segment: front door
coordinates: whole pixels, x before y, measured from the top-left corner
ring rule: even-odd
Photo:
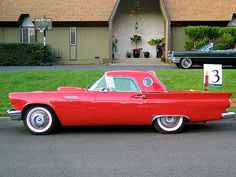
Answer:
[[[148,114],[149,109],[148,104],[148,100],[145,94],[142,93],[135,80],[131,78],[127,77],[110,77],[108,80],[109,85],[109,89],[97,93],[95,100],[94,110],[96,123],[106,125],[106,124],[123,125],[137,125],[150,124],[151,117]]]

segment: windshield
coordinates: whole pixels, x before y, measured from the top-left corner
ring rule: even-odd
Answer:
[[[105,76],[102,77],[93,84],[89,89],[90,90],[95,91],[99,91],[105,88],[107,88],[106,81],[105,80]]]
[[[213,43],[211,43],[206,45],[205,45],[198,50],[200,51],[208,51],[213,49]]]

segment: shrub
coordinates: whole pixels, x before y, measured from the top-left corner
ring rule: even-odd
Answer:
[[[197,43],[195,48],[198,49],[199,49],[205,45],[209,43],[209,39],[208,41],[207,38],[204,38],[204,39],[200,41]]]
[[[185,47],[184,45],[185,49],[186,50],[192,50],[194,47],[194,42],[192,41],[185,41]]]
[[[214,46],[214,50],[224,50],[225,46],[223,45],[225,44],[219,43]]]
[[[222,36],[222,38],[225,44],[225,48],[231,48],[231,47],[234,43],[235,36],[234,38],[231,34],[227,33],[224,33]]]
[[[236,28],[234,27],[219,27],[199,26],[189,26],[184,28],[186,36],[187,35],[189,39],[190,40],[185,42],[185,49],[188,50],[192,50],[197,49],[210,42],[213,42],[216,46],[219,42],[220,43],[219,48],[222,48],[222,44],[224,47],[223,49],[231,48],[234,43],[236,40]]]
[[[0,44],[0,65],[3,66],[35,66],[45,62],[45,57],[47,62],[48,63],[53,63],[55,56],[52,51],[50,47],[48,45],[44,47],[43,44],[31,44],[13,43],[3,43],[5,44]]]

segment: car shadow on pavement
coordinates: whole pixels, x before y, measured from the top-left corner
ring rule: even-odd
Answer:
[[[154,133],[158,133],[154,128],[153,126],[76,126],[72,127],[63,127],[58,130],[57,130],[56,134],[85,134],[92,134],[96,133],[99,134],[114,133],[112,134],[121,133],[149,133],[153,134]],[[197,123],[187,124],[184,128],[182,132],[179,133],[181,134],[186,134],[199,133],[223,132],[227,133],[228,132],[235,132],[236,134],[236,121],[230,120],[232,121],[215,121],[203,123]]]
[[[146,132],[148,133],[152,133],[156,132],[154,128],[151,126],[75,126],[71,127],[63,127],[57,130],[56,134],[70,134],[77,133],[82,134],[80,133],[87,134],[92,133],[90,134],[99,133],[97,134],[102,133],[100,134],[107,133],[142,133]]]
[[[215,121],[203,123],[197,123],[187,124],[184,129],[183,132],[184,133],[197,133],[202,132],[200,133],[219,132],[236,132],[236,121],[232,120],[227,120],[229,121]]]

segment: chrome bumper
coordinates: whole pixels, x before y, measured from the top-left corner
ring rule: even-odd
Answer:
[[[234,112],[225,112],[227,113],[222,113],[222,118],[225,119],[235,119],[236,117],[236,113]]]
[[[178,57],[175,57],[171,58],[171,60],[172,62],[177,64],[180,63],[180,58]]]
[[[7,112],[12,120],[21,120],[21,111],[15,110],[8,110]]]

